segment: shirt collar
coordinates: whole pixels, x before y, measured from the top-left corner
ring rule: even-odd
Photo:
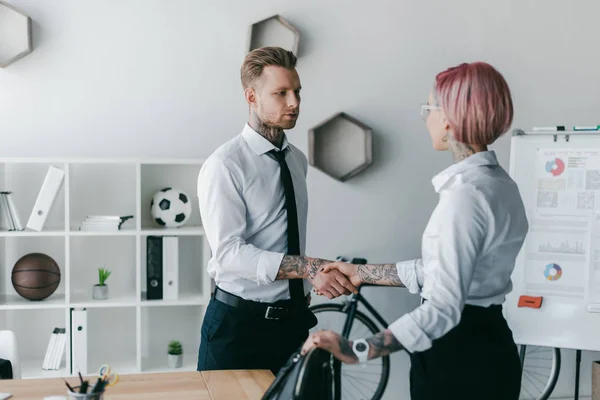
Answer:
[[[279,150],[278,148],[257,132],[246,123],[242,132],[242,136],[252,150],[256,152],[258,155],[262,155],[272,150]],[[284,132],[283,136],[283,140],[281,150],[285,150],[288,146],[288,141],[286,136]]]
[[[483,166],[497,166],[498,162],[494,151],[488,151],[478,152],[455,164],[447,168],[438,174],[432,179],[432,183],[436,192],[439,192],[446,183],[454,176],[472,168]]]

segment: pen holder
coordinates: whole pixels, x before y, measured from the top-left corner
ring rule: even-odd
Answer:
[[[67,390],[69,400],[103,400],[103,396],[104,392],[92,393],[74,393],[69,390]],[[80,387],[74,387],[73,389],[77,391]]]

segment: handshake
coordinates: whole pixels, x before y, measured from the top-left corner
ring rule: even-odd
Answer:
[[[318,258],[285,255],[282,261],[276,279],[306,279],[310,281],[316,293],[331,299],[344,295],[354,294],[358,293],[358,287],[365,283],[373,285],[394,286],[403,286],[397,271],[396,264],[380,264],[376,265],[363,263],[359,264],[348,263],[341,260],[337,261],[330,261]],[[351,261],[367,261],[360,259],[354,259]]]
[[[365,268],[365,264],[354,264],[341,261],[332,261],[318,260],[323,263],[313,276],[309,273],[308,279],[314,287],[314,292],[330,299],[336,298],[342,295],[358,294],[358,287],[364,282],[359,275],[359,269]],[[351,261],[356,262],[356,258]]]

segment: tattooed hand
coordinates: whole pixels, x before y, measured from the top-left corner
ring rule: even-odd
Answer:
[[[314,348],[320,348],[329,352],[340,361],[349,364],[354,364],[358,363],[358,359],[352,349],[352,343],[340,335],[332,331],[328,330],[328,331],[324,330],[311,334],[303,346],[301,352],[302,356]]]
[[[323,295],[330,299],[338,297],[342,295],[349,295],[353,293],[358,293],[357,289],[346,276],[337,270],[334,270],[328,273],[320,272],[312,279],[309,279],[311,282],[317,294]]]
[[[276,279],[280,280],[285,279],[305,279],[309,280],[317,292],[324,295],[330,299],[338,297],[341,295],[348,295],[352,293],[358,293],[357,289],[343,274],[338,271],[326,274],[322,273],[323,265],[329,261],[321,259],[297,256],[289,256],[285,255],[283,259],[278,272]]]
[[[359,286],[364,283],[376,285],[393,286],[404,287],[398,275],[396,265],[394,264],[366,265],[357,265],[340,262],[327,263],[323,271],[326,273],[333,270],[338,270],[349,278],[351,283],[355,286]]]

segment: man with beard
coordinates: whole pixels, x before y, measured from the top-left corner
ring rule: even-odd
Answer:
[[[294,127],[299,116],[301,83],[296,68],[296,55],[279,47],[265,47],[254,50],[247,55],[241,67],[241,80],[249,110],[249,119],[240,134],[218,148],[204,163],[198,176],[198,192],[200,213],[212,254],[208,267],[209,274],[217,286],[203,318],[197,371],[223,369],[269,369],[275,374],[308,337],[308,330],[318,322],[308,308],[311,286],[330,299],[357,291],[348,279],[337,270],[329,274],[319,272],[326,260],[304,256],[308,205],[306,179],[308,162],[305,155],[288,141],[284,131]]]

